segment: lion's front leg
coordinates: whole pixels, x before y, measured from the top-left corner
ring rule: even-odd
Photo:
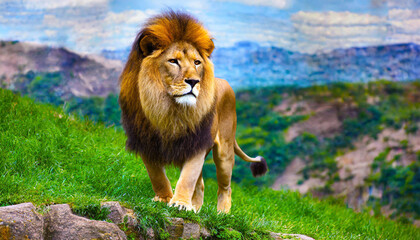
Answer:
[[[173,206],[178,207],[181,209],[198,211],[192,204],[192,200],[194,192],[196,187],[197,181],[201,173],[204,162],[204,158],[206,153],[207,152],[203,151],[192,158],[186,161],[182,167],[180,177],[178,181],[175,189],[175,193],[169,204]]]
[[[171,185],[169,180],[166,175],[164,167],[153,164],[148,163],[147,161],[143,160],[144,166],[145,164],[150,179],[152,184],[152,187],[155,193],[155,196],[153,200],[156,201],[168,203],[173,196]]]
[[[198,212],[203,204],[204,196],[204,181],[202,175],[202,171],[197,181],[192,199],[192,205]]]

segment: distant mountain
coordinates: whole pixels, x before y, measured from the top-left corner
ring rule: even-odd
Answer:
[[[328,53],[308,54],[302,54],[275,47],[259,47],[254,44],[239,43],[233,47],[217,49],[214,53],[213,58],[216,75],[228,79],[235,87],[250,86],[258,86],[292,84],[302,86],[312,85],[316,83],[321,84],[340,81],[351,82],[369,81],[379,79],[385,79],[399,81],[420,79],[420,68],[414,66],[420,66],[420,46],[415,44],[402,44],[359,48],[339,49]]]
[[[369,81],[379,79],[384,79],[396,81],[407,81],[420,79],[420,65],[420,46],[413,43],[343,49],[338,49],[328,53],[304,54],[275,47],[265,47],[253,42],[238,42],[232,47],[216,48],[212,56],[215,67],[215,75],[227,79],[234,88],[243,88],[255,86],[282,85],[291,85],[306,86],[314,84],[321,84],[340,81],[351,82]],[[119,59],[125,62],[130,50],[130,48],[114,51],[103,50],[102,55],[110,59]]]
[[[123,65],[120,60],[113,60],[107,59],[101,56],[89,55],[83,55],[76,53],[64,48],[56,48],[43,45],[23,42],[0,41],[0,87],[3,87],[20,91],[26,90],[30,87],[34,88],[51,87],[51,91],[59,97],[65,100],[74,96],[78,97],[99,96],[104,97],[111,93],[118,93],[118,79],[122,69]],[[47,85],[44,81],[49,81]],[[42,77],[44,80],[41,85]]]

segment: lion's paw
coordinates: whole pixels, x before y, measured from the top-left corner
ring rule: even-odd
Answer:
[[[195,210],[193,210],[197,213],[200,212],[201,208],[201,205],[192,205]]]
[[[162,202],[169,203],[171,199],[171,197],[163,197],[155,196],[152,200],[156,202]]]
[[[179,210],[192,211],[196,212],[196,210],[194,206],[191,205],[193,204],[188,204],[184,202],[180,201],[173,201],[171,200],[168,205],[172,207],[175,207],[179,209]]]

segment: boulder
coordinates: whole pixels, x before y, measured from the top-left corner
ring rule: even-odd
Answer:
[[[68,204],[61,204],[59,205],[54,205],[50,207],[50,211],[45,215],[46,233],[47,239],[64,239],[68,240],[89,239],[126,239],[125,233],[118,228],[115,224],[101,221],[90,220],[73,214]]]
[[[17,205],[2,207],[0,207],[0,240],[17,239],[15,240],[24,239],[35,239],[40,240],[44,239],[44,219],[40,214],[36,213],[34,205],[31,203],[23,203]]]

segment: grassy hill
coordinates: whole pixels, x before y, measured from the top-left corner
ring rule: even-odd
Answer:
[[[270,172],[265,177],[254,179],[248,170],[249,164],[238,159],[232,180],[243,185],[271,186],[276,189],[287,187],[305,193],[309,191],[316,196],[324,198],[330,196],[357,210],[374,212],[375,216],[382,214],[399,221],[413,223],[420,227],[420,181],[420,143],[420,118],[420,81],[404,82],[377,81],[366,83],[345,83],[341,82],[304,88],[282,86],[242,90],[236,91],[238,120],[237,139],[242,148],[250,155],[261,155],[266,158],[270,167]],[[75,113],[84,118],[120,128],[120,111],[117,100],[118,96],[112,93],[106,97],[75,97],[64,99],[57,95],[56,87],[62,81],[60,73],[48,73],[38,72],[22,76],[21,85],[17,84],[15,90],[34,99],[62,107],[65,113]],[[215,168],[210,156],[204,166],[204,177],[216,179]],[[301,165],[291,173],[290,169],[286,172],[287,166],[292,168],[297,165]]]
[[[138,231],[143,232],[150,226],[159,231],[161,239],[167,236],[163,230],[167,216],[182,217],[191,221],[199,222],[208,227],[215,238],[230,239],[264,239],[267,231],[304,234],[319,239],[420,239],[420,229],[378,217],[374,218],[365,213],[356,213],[346,207],[326,201],[319,201],[308,196],[302,197],[299,193],[287,191],[276,191],[265,188],[259,188],[244,184],[233,184],[232,213],[227,215],[216,213],[216,199],[217,183],[211,179],[205,179],[206,190],[204,208],[197,214],[181,211],[168,207],[164,204],[152,202],[153,192],[145,169],[139,159],[125,151],[125,134],[116,128],[93,123],[65,113],[61,109],[47,105],[39,104],[28,98],[22,98],[7,90],[0,89],[0,206],[8,205],[31,201],[41,209],[50,204],[57,203],[70,203],[75,212],[95,218],[103,219],[99,205],[101,201],[116,200],[129,207],[134,208],[139,217]],[[174,187],[180,172],[172,167],[167,173]]]

